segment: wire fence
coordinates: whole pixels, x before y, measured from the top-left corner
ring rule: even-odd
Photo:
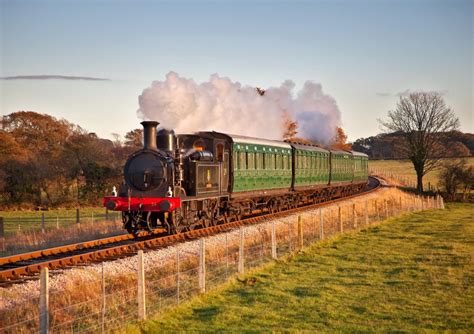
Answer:
[[[64,282],[59,289],[59,279],[50,284],[48,269],[43,269],[35,295],[22,302],[8,300],[12,304],[0,311],[1,333],[25,333],[35,331],[57,333],[113,332],[127,324],[164,313],[171,308],[220,285],[236,275],[241,275],[268,262],[298,251],[318,241],[325,240],[349,231],[355,231],[375,225],[387,218],[409,212],[445,208],[441,197],[423,197],[405,193],[393,188],[383,190],[381,195],[367,195],[360,199],[346,201],[339,204],[326,206],[262,224],[245,226],[235,230],[156,251],[145,253],[138,251],[137,255],[120,261],[125,261],[120,270],[103,263],[95,266],[99,269],[92,271],[87,268],[71,270],[83,270],[76,281]]]
[[[92,213],[86,216],[81,214],[78,208],[75,216],[48,216],[42,213],[34,217],[0,217],[0,256],[6,256],[31,251],[52,247],[60,246],[76,242],[82,242],[126,233],[122,226],[120,212],[111,212],[107,211],[103,214]]]

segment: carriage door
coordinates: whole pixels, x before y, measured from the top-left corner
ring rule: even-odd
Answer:
[[[224,150],[224,142],[218,141],[216,144],[215,150],[216,154],[217,161],[220,162],[220,181],[221,187],[220,191],[223,192],[227,192],[228,190],[229,168],[229,154],[228,150]]]

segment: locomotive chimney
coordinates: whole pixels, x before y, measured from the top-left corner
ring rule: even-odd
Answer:
[[[157,150],[157,130],[156,128],[159,124],[159,122],[153,121],[144,121],[140,123],[143,125],[144,145],[144,149],[153,150]]]

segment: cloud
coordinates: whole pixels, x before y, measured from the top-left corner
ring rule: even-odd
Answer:
[[[424,91],[422,90],[416,90],[406,89],[404,90],[394,94],[386,92],[377,92],[376,95],[380,97],[403,97],[407,96],[412,93],[415,92],[420,91]],[[440,90],[433,90],[429,92],[437,93],[443,96],[448,94],[448,90],[444,89]]]
[[[74,80],[95,81],[108,81],[111,79],[105,78],[75,76],[53,75],[24,75],[20,76],[16,76],[2,77],[0,79],[5,80],[53,80]]]
[[[411,92],[411,90],[409,89],[405,89],[405,90],[395,94],[395,96],[408,96]]]

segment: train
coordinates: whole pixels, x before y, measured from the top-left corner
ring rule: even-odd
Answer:
[[[121,211],[124,228],[131,234],[165,228],[168,235],[238,220],[261,213],[272,213],[342,197],[362,191],[368,182],[368,155],[359,152],[325,149],[319,146],[293,142],[262,139],[211,131],[175,135],[174,130],[157,129],[159,123],[155,121],[143,121],[143,148],[130,155],[124,167],[124,181],[117,192],[103,198],[103,205],[109,210]]]

